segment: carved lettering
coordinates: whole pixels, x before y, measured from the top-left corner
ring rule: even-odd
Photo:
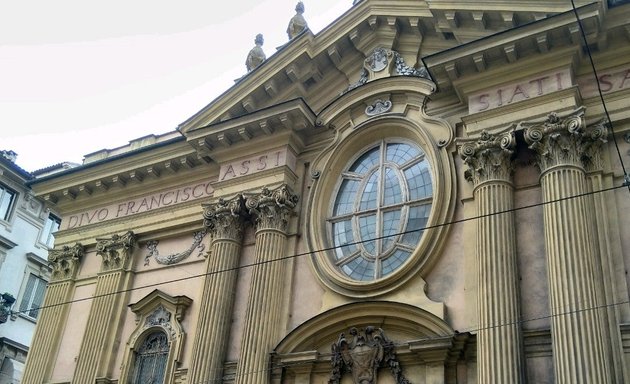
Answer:
[[[98,223],[109,220],[150,211],[152,210],[170,206],[185,202],[189,200],[194,200],[213,195],[213,189],[210,182],[203,182],[181,188],[143,197],[136,199],[115,204],[105,207],[101,207],[72,215],[62,221],[62,229],[71,229],[80,227],[86,225]]]
[[[295,155],[285,147],[274,151],[245,158],[238,159],[222,165],[219,174],[219,181],[225,181],[253,174],[270,169],[287,165],[294,170],[295,164]]]

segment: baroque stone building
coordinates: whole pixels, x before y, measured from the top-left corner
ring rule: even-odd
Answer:
[[[261,54],[262,36],[247,61],[249,72],[227,91],[169,134],[139,138],[128,146],[87,155],[83,166],[35,180],[31,188],[62,215],[62,226],[57,235],[58,246],[48,255],[53,271],[24,375],[24,383],[434,383],[630,383],[630,315],[627,266],[630,262],[629,216],[630,198],[624,167],[630,166],[630,4],[626,1],[576,1],[542,0],[514,1],[362,0],[319,34],[291,29],[291,40],[268,59]],[[307,25],[301,4],[292,25]]]

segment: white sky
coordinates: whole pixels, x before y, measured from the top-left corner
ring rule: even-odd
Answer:
[[[0,148],[18,152],[17,164],[30,172],[63,161],[81,163],[83,155],[105,148],[115,148],[126,144],[129,140],[153,133],[158,134],[170,131],[234,84],[234,80],[246,73],[245,59],[257,33],[263,33],[265,39],[264,50],[269,58],[279,46],[287,42],[286,28],[298,0],[179,0],[117,0],[99,1],[73,0],[4,1],[0,15]],[[306,0],[304,15],[312,31],[316,34],[351,7],[353,0]]]

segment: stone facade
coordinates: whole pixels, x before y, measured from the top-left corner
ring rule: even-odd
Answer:
[[[290,41],[273,57],[248,59],[247,73],[219,98],[181,124],[177,131],[157,137],[139,151],[136,145],[98,153],[99,161],[36,180],[32,187],[37,196],[52,204],[63,218],[56,249],[50,253],[52,278],[25,371],[24,383],[132,383],[136,382],[272,384],[339,383],[375,384],[444,383],[622,383],[630,381],[630,312],[627,267],[630,263],[628,228],[629,193],[624,168],[630,165],[630,3],[577,1],[575,13],[567,1],[478,1],[473,8],[466,1],[361,0],[332,25],[315,36],[306,26],[301,4],[289,29]],[[596,83],[579,27],[583,29],[597,70]]]

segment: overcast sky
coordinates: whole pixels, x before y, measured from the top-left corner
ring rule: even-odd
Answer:
[[[104,1],[68,0],[4,1],[0,15],[0,149],[13,150],[18,153],[17,164],[30,171],[65,161],[81,163],[83,155],[105,148],[115,148],[144,135],[169,132],[231,86],[246,72],[244,62],[256,34],[263,32],[267,57],[287,41],[286,28],[298,0],[234,0],[222,2],[214,0],[112,0]],[[316,34],[352,6],[352,0],[306,0],[304,15],[312,31]]]

